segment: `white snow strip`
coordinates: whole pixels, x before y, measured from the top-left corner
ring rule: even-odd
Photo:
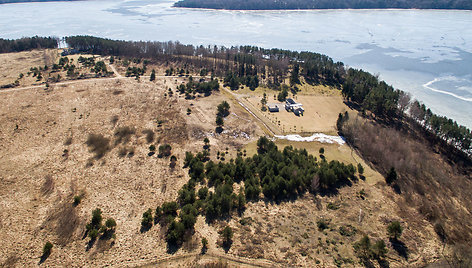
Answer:
[[[446,80],[448,79],[440,78],[435,78],[435,79],[430,81],[423,85],[423,87],[431,90],[435,92],[446,94],[454,97],[465,101],[472,102],[472,98],[470,98],[458,95],[444,90],[440,90],[435,88],[431,86],[432,84],[442,80]]]
[[[279,135],[275,135],[276,138],[281,139],[285,139],[290,141],[307,142],[311,142],[315,141],[323,143],[337,143],[341,145],[345,144],[345,141],[343,137],[339,136],[332,136],[321,133],[316,133],[311,136],[307,137],[303,137],[297,134],[285,135],[286,136]]]

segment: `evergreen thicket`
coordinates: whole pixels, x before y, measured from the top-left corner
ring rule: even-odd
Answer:
[[[193,233],[197,215],[204,215],[209,222],[230,217],[234,213],[243,213],[247,200],[254,202],[263,199],[272,202],[279,202],[296,198],[308,192],[333,191],[352,179],[356,179],[356,168],[351,164],[347,165],[338,161],[317,160],[314,156],[308,154],[306,150],[295,149],[291,146],[285,147],[281,152],[272,141],[263,136],[257,141],[258,153],[251,157],[244,158],[239,152],[236,159],[232,159],[228,162],[215,162],[209,159],[201,152],[195,155],[187,151],[183,166],[188,169],[190,180],[179,190],[176,202],[166,203],[156,209],[155,222],[168,226],[167,241],[171,246],[179,246]]]
[[[43,37],[33,36],[35,37],[30,37],[13,40],[5,39],[0,38],[0,53],[19,52],[35,49],[58,48],[58,39],[51,37]]]

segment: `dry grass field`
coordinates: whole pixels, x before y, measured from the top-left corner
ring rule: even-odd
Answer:
[[[307,150],[319,158],[319,148],[324,147],[326,159],[364,165],[366,179],[341,188],[337,194],[320,196],[306,195],[298,199],[278,204],[264,201],[249,203],[244,214],[208,225],[202,216],[198,217],[193,238],[174,254],[167,253],[163,230],[158,225],[143,233],[139,229],[144,210],[176,199],[178,190],[188,181],[187,169],[182,168],[185,151],[202,151],[204,137],[210,138],[211,158],[216,162],[216,151],[228,151],[233,158],[237,149],[245,150],[249,156],[255,152],[257,138],[267,133],[260,121],[238,104],[240,97],[257,108],[263,91],[231,93],[221,90],[208,97],[187,100],[177,95],[175,88],[186,78],[162,77],[151,83],[143,76],[139,82],[132,78],[117,77],[102,79],[90,79],[71,84],[51,85],[48,89],[40,88],[20,89],[12,91],[0,90],[0,252],[0,267],[30,267],[35,266],[62,267],[147,266],[198,267],[221,259],[231,267],[285,267],[289,266],[316,267],[358,267],[359,263],[351,245],[364,234],[369,234],[372,240],[385,239],[389,250],[387,261],[391,267],[420,267],[441,257],[442,247],[431,226],[413,209],[403,207],[400,215],[400,199],[385,182],[382,176],[368,165],[347,145],[277,140],[278,148],[290,145]],[[298,123],[291,132],[322,132],[333,134],[338,112],[350,110],[342,102],[341,97],[325,89],[307,89],[296,97],[305,105],[306,113],[302,118],[281,111],[279,120],[288,126],[296,119]],[[101,208],[104,219],[112,217],[117,221],[116,239],[98,241],[90,246],[84,232],[94,208]],[[10,67],[0,69],[0,77],[6,81],[32,66],[44,63],[44,50],[0,56]],[[405,229],[402,238],[408,249],[408,258],[402,257],[388,243],[386,225],[393,220],[399,220]],[[225,99],[231,103],[230,115],[226,117],[223,134],[215,133],[216,106]],[[234,242],[228,253],[218,246],[219,230],[227,223],[235,230]],[[171,153],[177,157],[177,166],[171,169],[169,159],[150,155],[150,145],[158,146],[166,143],[172,146]],[[50,257],[39,263],[45,241],[51,241],[54,245]],[[208,255],[200,254],[202,236],[209,240]],[[329,227],[321,232],[317,226],[318,219],[329,221]],[[84,196],[78,206],[72,204],[75,195]],[[349,236],[340,233],[341,226],[354,231]],[[91,133],[100,138],[90,142]],[[257,117],[264,117],[263,112],[258,112]]]
[[[321,132],[327,134],[336,135],[336,131],[335,124],[339,113],[347,111],[354,112],[343,103],[343,100],[338,90],[320,86],[314,86],[310,87],[305,84],[299,93],[293,96],[289,95],[297,102],[302,103],[305,110],[303,116],[298,116],[284,109],[285,103],[279,102],[276,98],[277,92],[272,91],[265,89],[259,89],[252,92],[247,89],[239,91],[235,94],[242,103],[248,108],[277,134],[302,133],[308,134]],[[261,111],[261,100],[265,92],[267,95],[267,103],[270,105],[277,105],[279,108],[279,112]]]
[[[44,67],[44,65],[49,64],[50,65],[55,62],[58,56],[57,50],[35,50],[25,52],[0,54],[0,85],[12,83],[19,78],[20,73],[23,73],[25,76],[29,72],[31,67]],[[37,82],[35,78],[29,77],[25,77],[21,82],[20,80],[21,85],[30,85]],[[14,65],[14,68],[11,67]]]

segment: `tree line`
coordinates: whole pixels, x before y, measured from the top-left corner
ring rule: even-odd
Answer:
[[[264,1],[258,0],[248,0],[244,1],[234,0],[181,0],[174,4],[175,7],[196,8],[224,9],[235,10],[272,10],[295,9],[382,9],[386,8],[409,9],[453,9],[472,10],[472,2],[460,0],[416,0],[412,1],[404,0],[287,0],[283,1],[269,0]]]
[[[390,121],[399,120],[402,124],[406,124],[411,121],[421,127],[424,131],[433,135],[438,139],[470,156],[472,155],[472,133],[467,127],[460,125],[455,121],[444,116],[436,115],[428,108],[417,100],[412,100],[409,94],[403,91],[395,89],[368,72],[351,68],[347,72],[346,77],[342,86],[342,93],[346,100],[358,106],[358,110],[371,112],[374,116],[383,120]]]
[[[308,82],[338,86],[342,83],[342,78],[345,72],[343,63],[333,61],[329,56],[311,52],[300,52],[277,49],[265,49],[253,46],[226,47],[210,46],[199,46],[185,45],[178,42],[122,41],[86,36],[73,36],[64,38],[69,45],[80,51],[94,54],[153,59],[161,63],[169,64],[173,62],[189,66],[199,70],[204,69],[217,76],[228,76],[228,82],[235,87],[240,84],[244,84],[251,88],[256,88],[262,81],[267,87],[278,88],[289,74],[289,70],[294,62],[298,63],[302,71],[300,73]]]
[[[35,49],[58,48],[58,39],[51,37],[41,37],[35,36],[33,37],[27,37],[13,40],[0,38],[0,53],[5,53],[25,51]]]

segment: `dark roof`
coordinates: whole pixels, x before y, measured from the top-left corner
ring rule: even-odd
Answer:
[[[289,98],[286,100],[289,104],[295,104],[296,103],[293,99]]]

